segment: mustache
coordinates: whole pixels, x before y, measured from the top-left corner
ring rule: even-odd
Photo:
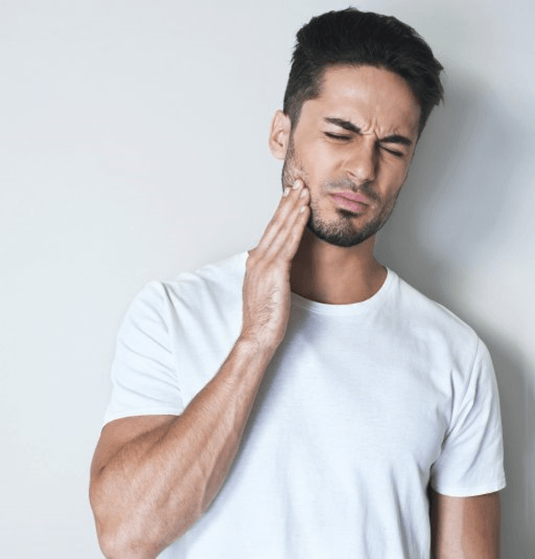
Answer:
[[[363,194],[371,200],[375,202],[379,202],[379,198],[377,194],[371,184],[371,182],[366,182],[358,185],[349,178],[339,179],[340,180],[330,181],[325,184],[325,188],[330,191],[331,190],[335,191],[340,190],[350,190],[358,194]]]

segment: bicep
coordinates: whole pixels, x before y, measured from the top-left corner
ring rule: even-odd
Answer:
[[[432,546],[432,558],[437,559],[499,559],[500,505],[500,497],[498,492],[468,497],[454,497],[443,495],[430,489],[430,511]]]

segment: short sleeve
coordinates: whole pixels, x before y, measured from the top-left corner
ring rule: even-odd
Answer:
[[[460,497],[478,495],[498,491],[506,485],[503,463],[503,443],[499,397],[496,379],[490,356],[484,344],[478,340],[477,348],[467,388],[459,406],[454,410],[451,424],[444,439],[440,456],[431,468],[431,486],[438,492],[445,495]]]
[[[111,399],[105,414],[104,423],[124,417],[142,415],[178,415],[183,411],[183,407],[174,358],[170,342],[169,329],[166,324],[166,310],[167,298],[164,286],[158,282],[151,282],[136,297],[127,311],[118,333],[115,355],[112,366],[112,388]]]

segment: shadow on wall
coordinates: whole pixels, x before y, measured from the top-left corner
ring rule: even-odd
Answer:
[[[381,232],[376,251],[379,260],[385,263],[416,288],[448,308],[476,329],[489,348],[494,362],[500,393],[505,446],[505,465],[508,485],[502,494],[502,553],[504,557],[535,557],[535,535],[532,524],[534,510],[529,455],[535,452],[529,417],[535,405],[527,383],[528,372],[522,361],[522,351],[506,331],[492,331],[461,307],[457,293],[463,289],[465,272],[489,261],[490,251],[507,251],[507,243],[503,234],[507,229],[515,198],[513,174],[524,156],[516,147],[522,123],[515,122],[497,97],[482,86],[462,80],[451,80],[446,85],[446,104],[433,115],[420,141],[410,175],[390,221]]]
[[[410,282],[420,288],[431,288],[426,293],[434,298],[442,292],[435,287],[445,280],[439,262],[467,268],[486,262],[489,249],[496,250],[496,237],[507,214],[514,209],[515,196],[510,191],[515,163],[520,156],[515,145],[518,134],[517,125],[497,98],[482,87],[465,83],[446,84],[446,103],[433,114],[419,142],[410,174],[391,219],[381,233],[378,245],[378,255],[396,264],[396,270]]]

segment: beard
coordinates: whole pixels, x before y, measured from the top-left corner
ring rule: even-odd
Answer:
[[[377,233],[387,221],[393,211],[399,192],[399,188],[396,193],[373,219],[359,226],[355,224],[356,213],[343,208],[336,208],[337,219],[327,220],[322,217],[318,202],[311,194],[310,208],[311,210],[307,228],[320,239],[330,244],[341,247],[353,247],[363,242]],[[326,192],[334,192],[342,190],[351,190],[365,195],[373,204],[379,206],[381,201],[379,197],[369,182],[357,186],[351,179],[340,179],[326,182],[320,189]],[[292,136],[289,145],[282,171],[282,186],[291,185],[296,179],[301,178],[307,185],[307,174],[295,153]]]

